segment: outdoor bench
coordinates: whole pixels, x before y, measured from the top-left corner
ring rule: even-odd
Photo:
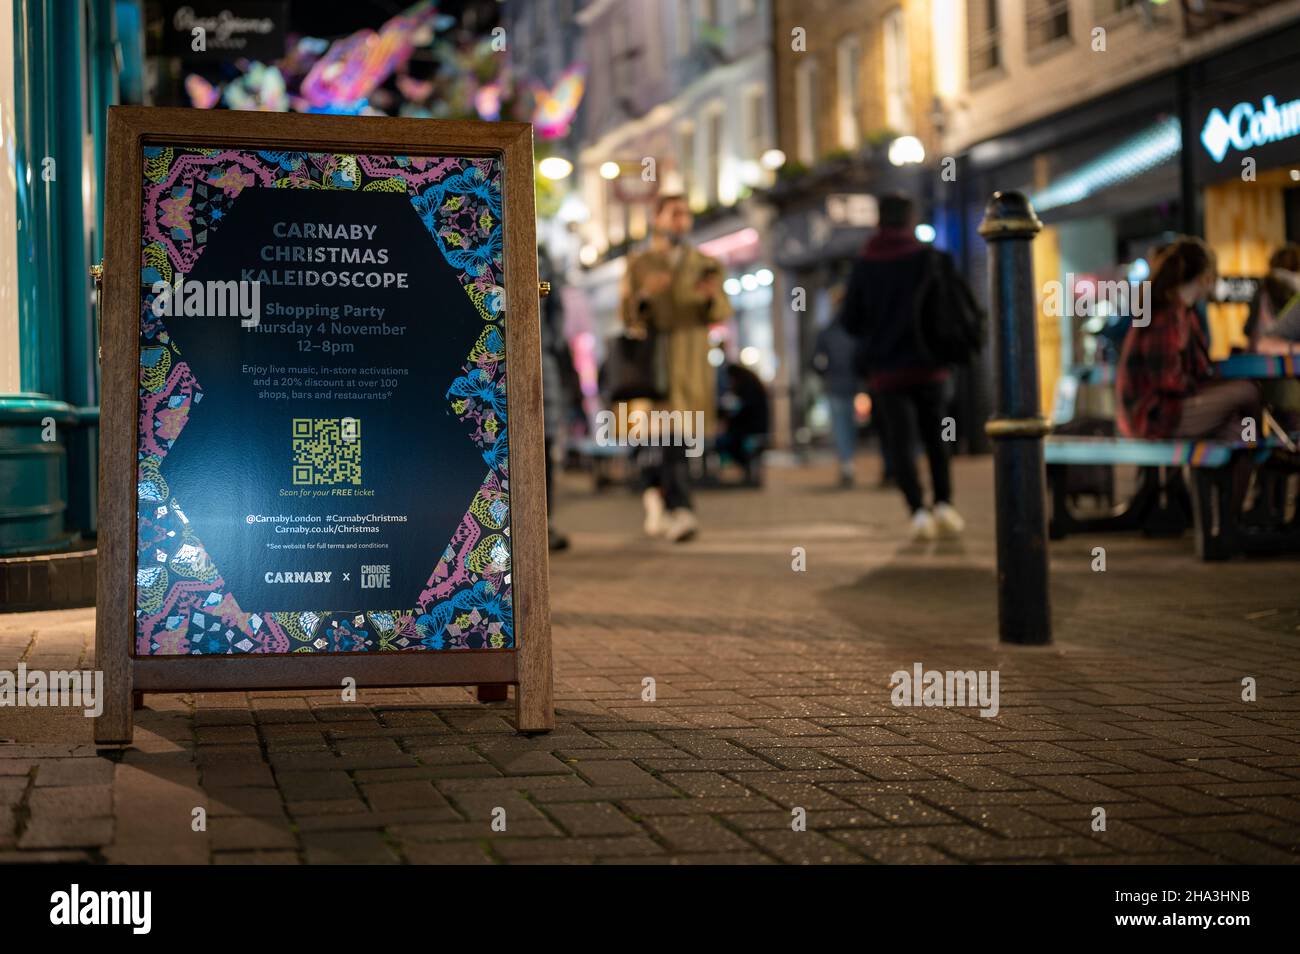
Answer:
[[[1149,535],[1177,535],[1191,525],[1195,532],[1197,554],[1204,560],[1225,559],[1239,552],[1279,552],[1300,550],[1300,513],[1286,518],[1286,481],[1297,469],[1300,460],[1273,439],[1250,444],[1199,440],[1146,440],[1125,438],[1053,436],[1046,441],[1044,451],[1051,502],[1049,538],[1059,540],[1071,533],[1140,529]],[[1076,465],[1123,465],[1140,467],[1138,487],[1130,501],[1099,517],[1078,517],[1071,508],[1065,469]],[[1243,455],[1251,455],[1258,468],[1259,484],[1255,507],[1246,515],[1233,513],[1230,504],[1233,463]],[[1183,467],[1192,475],[1190,493],[1182,475]]]

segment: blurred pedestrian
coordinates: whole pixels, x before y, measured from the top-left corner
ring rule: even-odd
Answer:
[[[1267,351],[1288,350],[1300,337],[1300,308],[1288,309],[1294,303],[1300,303],[1300,245],[1288,243],[1275,251],[1269,261],[1269,272],[1261,282],[1251,302],[1248,316],[1244,331],[1249,340],[1250,349]],[[1288,317],[1288,322],[1279,327],[1281,316],[1289,310],[1293,312]],[[1278,348],[1279,343],[1285,343],[1284,347]]]
[[[843,488],[852,487],[854,482],[854,460],[858,439],[858,432],[854,401],[859,390],[855,339],[845,328],[841,320],[837,317],[820,330],[814,342],[812,363],[815,371],[821,376],[830,411],[831,429],[839,466],[839,485]]]
[[[568,549],[568,537],[556,529],[551,520],[554,507],[554,463],[557,453],[562,453],[567,412],[573,400],[566,386],[566,363],[572,369],[572,359],[564,332],[564,316],[558,279],[544,247],[538,247],[539,280],[551,282],[551,293],[541,301],[540,331],[543,401],[547,525],[549,549],[553,552]]]
[[[911,534],[916,541],[961,534],[966,522],[953,506],[948,444],[943,435],[949,367],[934,358],[923,344],[918,324],[920,295],[924,287],[938,287],[946,300],[971,299],[949,256],[915,239],[912,201],[904,195],[886,195],[879,199],[879,226],[852,267],[841,318],[846,329],[860,341],[858,351],[873,402],[873,413],[881,415],[896,480],[911,513]],[[914,455],[917,431],[929,462],[933,508],[925,508]]]
[[[762,482],[761,460],[769,432],[770,418],[766,389],[758,375],[742,365],[732,362],[722,368],[722,392],[719,404],[719,432],[717,438],[717,451],[734,462],[743,470],[746,484],[759,487]]]
[[[1288,243],[1275,251],[1269,261],[1270,269],[1251,301],[1249,314],[1244,330],[1250,342],[1250,350],[1268,354],[1294,354],[1300,351],[1300,245]],[[1300,427],[1300,379],[1277,379],[1261,382],[1261,396],[1286,430],[1293,431]]]
[[[683,420],[700,412],[704,418],[704,435],[712,433],[715,414],[716,386],[714,368],[708,363],[708,325],[727,319],[733,311],[722,287],[723,277],[720,263],[689,245],[687,238],[694,221],[685,195],[665,192],[654,202],[651,238],[646,249],[628,257],[622,297],[622,316],[625,327],[653,334],[665,365],[667,393],[656,409],[680,413]],[[698,530],[690,493],[690,476],[684,440],[661,440],[661,446],[646,449],[644,475],[645,533],[678,542],[691,538]]]

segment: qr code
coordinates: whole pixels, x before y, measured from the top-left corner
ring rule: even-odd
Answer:
[[[330,419],[292,419],[294,460],[292,478],[295,485],[361,484],[361,446],[360,421],[355,418],[334,418]]]

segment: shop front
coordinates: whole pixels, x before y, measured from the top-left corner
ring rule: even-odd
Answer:
[[[1076,391],[1073,384],[1083,368],[1112,362],[1125,315],[1118,314],[1097,290],[1146,279],[1153,251],[1180,231],[1184,216],[1179,160],[1183,140],[1176,78],[1168,75],[973,146],[964,157],[964,261],[977,294],[987,294],[986,244],[976,233],[986,198],[996,190],[1018,189],[1026,193],[1045,226],[1032,245],[1038,304],[1038,340],[1041,408],[1051,416],[1065,391],[1067,409],[1056,418],[1080,415],[1108,417],[1112,413],[1110,388]],[[988,384],[986,374],[973,382],[974,401],[981,404]]]
[[[1190,66],[1191,114],[1196,139],[1189,165],[1203,212],[1204,236],[1217,253],[1220,274],[1256,278],[1267,274],[1269,257],[1281,244],[1300,241],[1300,58],[1300,24],[1293,24]],[[1244,328],[1248,306],[1242,302],[1223,302],[1209,307],[1215,357],[1225,356],[1232,347],[1246,344]]]
[[[996,190],[1018,189],[1027,193],[1045,227],[1033,244],[1035,283],[1039,291],[1038,332],[1041,405],[1060,421],[1072,416],[1109,417],[1114,411],[1111,385],[1074,387],[1092,366],[1113,364],[1127,320],[1096,292],[1119,283],[1138,288],[1149,276],[1154,252],[1181,232],[1203,236],[1216,251],[1222,277],[1218,299],[1206,307],[1213,355],[1220,358],[1245,343],[1244,327],[1253,280],[1267,273],[1269,256],[1282,244],[1300,239],[1300,59],[1300,24],[1291,24],[1115,93],[970,147],[959,159],[961,174],[948,192],[949,215],[959,223],[961,259],[977,293],[986,293],[986,246],[976,233],[986,198]]]

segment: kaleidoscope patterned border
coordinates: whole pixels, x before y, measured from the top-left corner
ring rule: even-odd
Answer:
[[[348,155],[323,153],[251,151],[155,146],[144,150],[139,413],[136,655],[197,655],[263,653],[318,653],[515,648],[511,579],[500,161],[495,159]],[[152,313],[152,284],[192,270],[209,240],[243,190],[260,188],[322,189],[405,192],[485,324],[445,397],[482,453],[487,474],[412,609],[288,612],[243,609],[204,547],[199,534],[169,492],[163,464],[204,393],[162,320]]]

